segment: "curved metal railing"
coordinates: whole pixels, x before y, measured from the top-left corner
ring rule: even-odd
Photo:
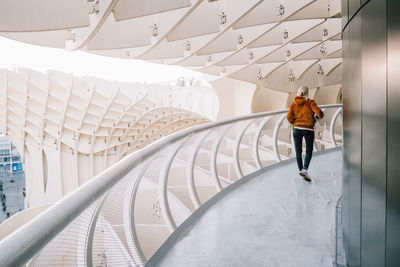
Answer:
[[[0,242],[0,261],[3,266],[79,266],[142,266],[155,252],[174,230],[201,205],[225,187],[256,170],[294,156],[293,141],[291,135],[292,128],[285,118],[287,109],[278,111],[254,114],[206,124],[187,129],[163,138],[148,146],[131,154],[53,205],[46,211]],[[315,128],[316,134],[315,149],[320,150],[342,145],[342,127],[340,117],[342,105],[322,105],[325,115]]]

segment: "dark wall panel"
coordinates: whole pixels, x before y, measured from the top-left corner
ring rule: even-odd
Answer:
[[[386,242],[387,246],[386,262],[386,266],[390,267],[399,266],[400,262],[400,19],[399,15],[400,11],[400,0],[388,0],[388,90],[388,145],[387,156],[388,158],[387,167],[387,238]]]
[[[361,142],[362,138],[361,133],[362,122],[361,89],[361,18],[358,14],[349,25],[346,30],[348,33],[347,52],[344,48],[345,58],[345,67],[346,83],[343,87],[344,132],[344,155],[345,165],[344,186],[348,197],[344,196],[343,202],[345,207],[345,213],[348,208],[348,214],[344,214],[344,218],[347,222],[344,226],[344,238],[348,253],[347,258],[350,266],[360,266],[360,249],[361,205],[361,150],[362,146]]]
[[[342,90],[343,98],[343,115],[344,119],[343,122],[343,136],[344,134],[343,143],[343,147],[345,148],[349,146],[348,142],[349,138],[348,137],[350,133],[350,121],[346,119],[350,116],[348,106],[347,100],[350,94],[348,89],[349,87],[348,85],[350,77],[348,76],[350,66],[348,61],[350,60],[348,56],[349,52],[348,45],[349,47],[349,31],[347,28],[342,35],[343,66]],[[343,244],[345,251],[349,251],[349,222],[350,210],[348,205],[350,197],[349,183],[350,179],[349,170],[349,155],[346,148],[343,152],[344,162],[343,166],[344,168],[343,182],[342,201],[343,203],[347,203],[342,207],[342,214],[343,236]]]
[[[349,18],[353,16],[360,7],[361,5],[361,1],[359,0],[349,0],[348,3],[349,3],[348,6],[348,12]]]
[[[368,267],[385,266],[385,238],[386,216],[386,131],[387,127],[386,122],[386,103],[387,99],[386,76],[386,16],[384,15],[386,11],[386,6],[385,1],[372,1],[361,10],[362,22],[361,37],[362,45],[362,152],[362,213],[361,220],[362,224],[361,231],[361,266]]]
[[[341,4],[342,6],[342,29],[343,29],[348,21],[348,0],[342,0]]]
[[[350,121],[346,119],[350,116],[350,110],[346,107],[348,107],[347,99],[349,99],[350,94],[348,88],[349,88],[348,84],[350,79],[349,74],[348,76],[350,66],[349,61],[350,60],[348,56],[349,52],[349,32],[348,28],[342,33],[343,68],[343,78],[342,82],[343,104],[343,136],[344,134],[343,143],[343,147],[345,148],[349,146],[348,142],[349,138],[348,137],[350,133]],[[349,153],[347,153],[347,149],[344,149],[343,153],[344,161],[343,166],[344,168],[343,183],[342,202],[346,204],[342,206],[342,214],[343,236],[343,244],[345,251],[349,251],[349,242],[350,232],[349,234],[350,224],[349,220],[350,214],[350,210],[349,205],[347,205],[350,201],[350,195],[349,184],[350,180],[349,169]]]
[[[350,17],[355,13],[360,3],[366,3],[361,10],[349,23],[343,34],[343,69],[344,152],[345,168],[343,188],[343,210],[344,244],[347,254],[349,266],[377,267],[384,266],[391,267],[400,266],[400,15],[400,0],[394,0],[350,0],[344,2],[344,17],[347,9]]]

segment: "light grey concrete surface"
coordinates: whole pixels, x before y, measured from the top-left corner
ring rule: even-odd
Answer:
[[[342,152],[338,149],[315,155],[311,163],[309,172],[313,180],[312,184],[305,182],[298,175],[296,164],[292,159],[277,167],[267,168],[260,171],[253,177],[246,177],[243,182],[226,192],[222,191],[223,196],[216,197],[204,208],[196,213],[175,232],[152,258],[148,262],[145,266],[172,266],[176,267],[203,266],[302,266],[306,267],[319,266],[333,266],[334,256],[334,238],[335,210],[337,201],[340,196],[342,176]]]

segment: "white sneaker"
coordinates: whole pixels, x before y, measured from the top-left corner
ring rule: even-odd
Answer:
[[[306,169],[302,169],[299,174],[305,181],[310,182],[311,182],[311,180]]]

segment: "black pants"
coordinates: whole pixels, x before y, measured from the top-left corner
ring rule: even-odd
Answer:
[[[314,131],[304,130],[294,128],[293,133],[294,144],[295,146],[297,164],[300,172],[303,168],[307,170],[309,166],[312,156],[314,140]],[[303,137],[304,137],[306,144],[306,155],[304,160],[304,164],[303,166],[302,155],[302,143]]]

